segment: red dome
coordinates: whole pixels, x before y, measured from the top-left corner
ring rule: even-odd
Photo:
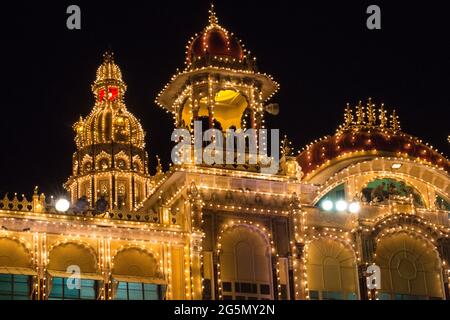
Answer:
[[[189,63],[197,58],[201,58],[209,55],[210,56],[226,57],[238,60],[242,60],[244,56],[244,52],[240,43],[234,36],[219,26],[209,26],[191,42],[188,48],[187,57]]]
[[[394,134],[377,130],[366,131],[363,130],[355,132],[348,131],[333,136],[329,136],[307,147],[303,152],[298,155],[297,160],[302,168],[303,172],[307,174],[325,164],[328,160],[332,160],[349,153],[356,152],[365,152],[380,156],[395,156],[406,157],[423,161],[437,166],[444,169],[445,171],[450,172],[450,162],[442,155],[435,150],[424,144],[415,137],[402,133]]]

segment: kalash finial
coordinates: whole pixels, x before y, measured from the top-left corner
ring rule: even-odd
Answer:
[[[210,7],[209,14],[209,24],[212,25],[217,25],[218,23],[218,19],[215,10],[214,5],[212,2]]]
[[[104,63],[114,63],[114,53],[112,51],[108,50],[103,54],[103,57]]]

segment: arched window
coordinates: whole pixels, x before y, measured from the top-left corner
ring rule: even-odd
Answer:
[[[92,164],[89,160],[88,162],[85,162],[83,166],[83,169],[84,173],[90,172],[92,169]]]
[[[391,300],[428,299],[443,299],[444,296],[443,291],[441,264],[438,254],[433,246],[425,240],[403,232],[384,237],[378,242],[377,246],[375,262],[381,269],[381,288],[379,291],[379,298]]]
[[[117,162],[117,166],[118,168],[123,170],[126,169],[126,164],[125,160],[121,159],[118,159]]]
[[[113,267],[112,274],[114,281],[113,295],[116,300],[160,300],[164,298],[166,288],[163,277],[159,269],[158,262],[153,255],[146,251],[136,248],[128,248],[117,253],[113,259]]]
[[[310,299],[315,300],[353,300],[358,298],[358,283],[356,263],[354,253],[342,243],[331,239],[321,239],[312,242],[308,245],[307,254],[307,277]]]
[[[242,226],[238,226],[228,231],[222,236],[220,258],[220,274],[222,286],[222,295],[224,300],[267,299],[273,299],[271,259],[270,246],[262,234],[252,229]]]
[[[323,208],[323,202],[327,200],[329,200],[335,203],[340,200],[345,200],[345,184],[342,183],[334,188],[325,195],[317,202],[316,206],[320,207],[318,208]],[[332,208],[330,211],[333,210]]]
[[[32,287],[33,277],[36,273],[33,269],[30,252],[20,243],[12,239],[4,238],[0,238],[0,300],[27,300],[31,299],[32,293]]]
[[[400,196],[407,197],[412,196],[414,203],[417,207],[424,207],[424,202],[421,195],[412,187],[408,185],[403,181],[399,181],[389,178],[380,178],[372,181],[362,190],[362,194],[365,200],[369,202],[371,201],[376,202],[382,202],[386,200],[391,196]]]
[[[438,194],[437,193],[435,200],[435,205],[438,210],[443,210],[450,211],[450,203],[447,201],[446,201],[444,197]]]
[[[101,283],[102,276],[98,271],[96,257],[91,249],[80,244],[76,243],[66,243],[55,247],[49,253],[49,258],[48,271],[50,275],[50,289],[49,300],[93,300],[97,299]],[[72,273],[78,267],[80,271],[80,286],[75,286],[75,282],[69,281]]]
[[[99,163],[100,167],[99,169],[103,170],[107,170],[109,167],[109,161],[106,159],[101,159]]]

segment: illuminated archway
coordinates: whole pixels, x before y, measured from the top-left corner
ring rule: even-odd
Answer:
[[[337,300],[358,299],[358,280],[355,253],[351,249],[339,241],[324,238],[310,242],[307,247],[307,256],[306,263],[308,287],[310,299],[333,300]]]
[[[381,287],[379,294],[379,299],[441,299],[444,297],[442,281],[442,271],[440,258],[434,246],[427,240],[410,233],[400,232],[385,236],[378,240],[376,252],[375,263],[381,268]]]
[[[60,272],[65,273],[68,267],[72,265],[78,265],[82,274],[96,274],[98,271],[97,258],[93,249],[86,245],[79,243],[67,242],[58,245],[49,251],[49,257],[48,270],[55,271],[55,274],[59,274]]]
[[[137,247],[125,247],[117,252],[112,259],[112,271],[113,283],[112,294],[114,299],[123,300],[156,300],[163,299],[166,290],[165,281],[157,259],[153,253],[145,249]]]
[[[17,268],[32,269],[32,257],[29,250],[27,249],[25,245],[17,240],[8,238],[0,238],[0,269]]]
[[[220,123],[221,129],[225,130],[233,127],[237,129],[242,127],[242,119],[248,106],[247,98],[240,92],[232,89],[225,89],[217,92],[214,97],[214,104],[213,109],[214,115],[214,119]],[[181,111],[181,119],[185,126],[190,128],[194,113],[193,115],[192,100],[187,99]],[[198,108],[197,117],[209,117],[209,112],[207,102],[207,97],[202,97],[195,107]],[[207,129],[207,127],[203,126],[203,130]]]
[[[238,225],[228,230],[222,235],[219,258],[220,262],[220,278],[222,286],[222,295],[224,300],[231,299],[243,300],[246,299],[273,299],[271,256],[271,247],[266,238],[261,234],[252,228],[242,225]]]

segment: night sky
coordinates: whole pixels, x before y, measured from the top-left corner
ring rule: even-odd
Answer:
[[[34,186],[38,185],[47,194],[57,195],[63,191],[62,185],[71,173],[71,158],[75,149],[73,124],[81,115],[86,116],[93,106],[93,96],[90,88],[104,51],[112,47],[128,88],[125,99],[129,110],[138,117],[147,133],[147,147],[151,160],[150,170],[154,171],[156,153],[160,155],[166,168],[170,160],[172,117],[154,103],[155,97],[178,68],[184,68],[185,47],[189,38],[207,26],[209,1],[123,1],[119,3],[108,1],[75,1],[45,1],[2,3],[0,24],[1,40],[1,67],[0,78],[2,83],[0,141],[0,193],[15,192],[31,195]],[[271,74],[282,87],[272,100],[280,104],[280,115],[265,117],[269,127],[281,129],[282,134],[288,134],[297,150],[315,139],[334,132],[343,119],[343,111],[346,101],[354,104],[371,96],[376,101],[397,109],[404,131],[422,138],[449,156],[449,144],[446,139],[449,133],[450,77],[450,57],[448,12],[441,5],[442,1],[416,3],[411,1],[338,1],[305,3],[298,1],[247,1],[216,0],[215,5],[220,24],[237,35],[258,59],[259,71]],[[66,7],[71,4],[80,5],[82,13],[82,28],[79,32],[66,29]],[[371,31],[366,28],[366,7],[371,4],[379,4],[382,14],[382,30]]]

